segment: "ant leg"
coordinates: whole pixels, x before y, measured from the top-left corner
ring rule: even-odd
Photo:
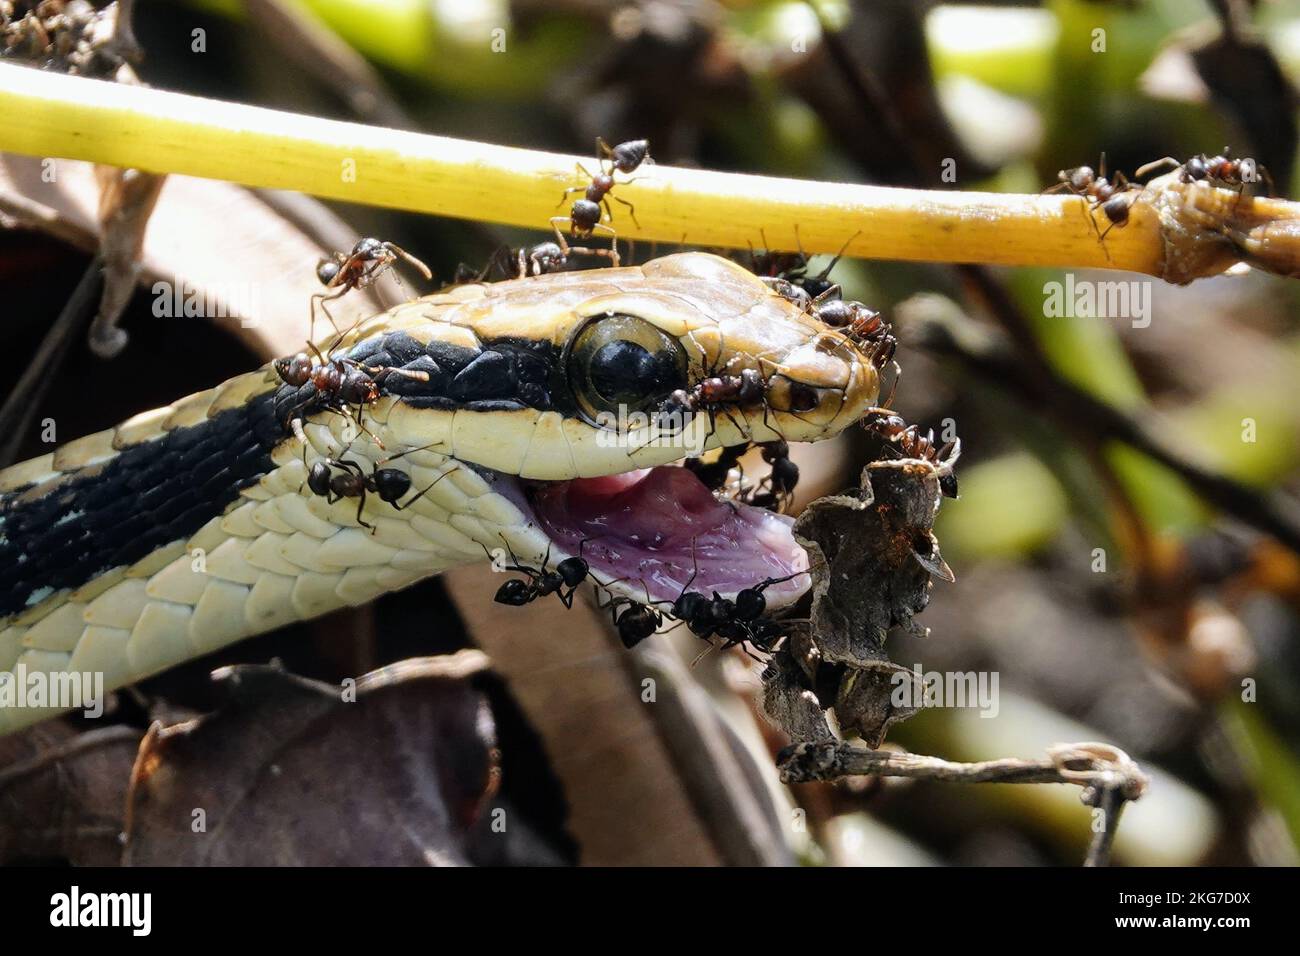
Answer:
[[[622,264],[617,248],[617,231],[602,223],[595,224],[593,231],[599,230],[611,236],[611,249],[603,249],[587,247],[570,247],[564,240],[558,229],[557,222],[572,222],[567,217],[555,217],[551,221],[559,238],[561,247],[566,256],[573,252],[607,258],[611,261],[611,266],[617,268]]]
[[[309,338],[314,339],[314,330],[315,314],[317,305],[329,321],[335,332],[341,338],[342,334],[332,314],[326,306],[325,303],[339,298],[350,290],[351,286],[345,285],[333,293],[316,293],[311,298],[310,312],[311,326]]]
[[[426,494],[437,484],[458,469],[455,466],[439,476],[429,485],[413,497],[403,504],[394,503],[393,506],[398,511],[404,510],[412,505]]]
[[[563,254],[567,257],[572,251],[565,236],[559,227],[559,223],[566,223],[572,230],[573,224],[571,217],[552,217],[549,221],[553,229],[557,243],[560,247]]]
[[[386,447],[380,438],[371,431],[364,423],[361,417],[360,410],[362,406],[358,406],[359,411],[357,416],[354,417],[349,406],[344,405],[334,410],[351,421],[359,430],[372,440],[377,447],[381,450],[386,450]]]
[[[427,450],[445,444],[439,440],[423,446],[409,448],[403,451],[387,457],[378,462],[377,466],[383,465],[409,454],[419,451]],[[449,474],[451,469],[444,475]]]
[[[365,504],[366,496],[366,490],[363,488],[359,496],[359,501],[356,515],[356,519],[359,525],[369,529],[371,534],[375,534],[377,527],[366,522],[362,517],[362,512]]]
[[[635,212],[635,208],[632,203],[617,196],[613,196],[612,198],[628,208],[630,216],[632,220],[638,229],[640,228]]]
[[[564,205],[568,198],[568,196],[576,192],[584,192],[588,187],[579,185],[581,186],[567,187],[562,194],[561,200],[557,203],[555,208],[559,208]]]
[[[1256,164],[1257,176],[1261,178],[1268,190],[1267,195],[1272,196],[1277,195],[1275,183],[1269,171],[1264,166]]]

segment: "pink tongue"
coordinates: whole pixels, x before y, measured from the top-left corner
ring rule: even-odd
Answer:
[[[692,473],[680,467],[658,467],[650,470],[543,486],[534,497],[535,512],[545,531],[570,554],[576,554],[582,541],[583,553],[604,581],[613,578],[629,580],[635,589],[643,580],[655,600],[676,598],[698,564],[698,575],[691,585],[693,591],[731,593],[770,577],[781,577],[806,566],[806,554],[792,541],[790,518],[718,500]],[[784,590],[795,596],[807,587],[806,577],[770,591],[778,600]]]
[[[621,541],[654,550],[683,545],[688,553],[692,537],[723,529],[734,515],[731,507],[717,499],[694,475],[682,468],[656,468],[615,476],[571,481],[564,488],[564,508],[569,519],[593,537],[603,529],[614,530]]]

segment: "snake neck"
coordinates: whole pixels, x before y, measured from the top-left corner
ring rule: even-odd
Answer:
[[[426,448],[383,462],[398,445],[385,428],[383,408],[365,418],[374,435],[349,441],[352,422],[337,413],[317,415],[305,423],[308,446],[286,436],[274,413],[274,384],[264,369],[62,447],[58,451],[0,473],[0,676],[0,731],[6,733],[68,708],[16,697],[13,689],[76,674],[107,692],[258,633],[367,601],[458,565],[485,560],[484,550],[508,545],[520,555],[537,555],[546,542],[499,476]],[[357,473],[371,476],[376,466],[398,468],[410,476],[411,490],[393,505],[368,492],[365,498],[315,495],[305,484],[311,464],[329,459],[351,461]]]

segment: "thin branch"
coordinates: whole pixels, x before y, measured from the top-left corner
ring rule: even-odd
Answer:
[[[91,260],[77,285],[55,321],[49,328],[18,382],[0,408],[0,435],[6,436],[0,444],[0,468],[7,466],[15,460],[44,397],[55,381],[72,343],[79,338],[91,324],[102,283],[102,261],[96,256]]]
[[[870,749],[843,741],[795,744],[784,749],[777,758],[782,781],[786,784],[833,780],[850,776],[904,777],[967,783],[1000,783],[1023,784],[1064,783],[1082,787],[1081,801],[1103,813],[1102,826],[1094,833],[1084,866],[1106,866],[1124,803],[1142,797],[1149,779],[1125,752],[1108,744],[1092,742],[1058,745],[1048,748],[1046,758],[1035,760],[1008,758],[980,762],[958,763],[931,756]]]
[[[1117,789],[1102,789],[1097,806],[1103,816],[1102,827],[1095,831],[1084,861],[1084,867],[1099,867],[1108,865],[1121,814],[1126,800]]]
[[[142,736],[140,729],[122,725],[112,725],[84,732],[44,751],[27,760],[15,763],[0,769],[0,791],[9,786],[62,760],[93,749],[121,742],[138,742]]]
[[[298,191],[339,200],[542,229],[555,214],[562,189],[579,181],[574,164],[593,160],[335,121],[150,89],[134,88],[0,64],[1,149],[38,156],[56,156]],[[1170,221],[1183,207],[1177,195],[1162,203],[1163,192],[1135,201],[1128,224],[1099,242],[1081,197],[919,190],[795,180],[653,166],[619,187],[619,196],[635,203],[640,227],[625,215],[615,222],[622,237],[743,249],[764,234],[772,247],[834,254],[851,235],[846,254],[860,258],[1124,269],[1185,280],[1218,272],[1247,254],[1284,274],[1300,268],[1299,209],[1288,202],[1247,199],[1239,205],[1251,218],[1231,241],[1205,221],[1173,240]],[[1186,246],[1200,242],[1212,247],[1213,254],[1188,256]]]

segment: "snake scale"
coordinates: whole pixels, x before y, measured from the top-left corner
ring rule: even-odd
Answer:
[[[784,516],[719,501],[684,468],[663,467],[706,448],[763,440],[813,441],[830,437],[863,416],[879,397],[877,369],[858,345],[732,262],[704,253],[684,253],[633,266],[461,286],[408,302],[365,321],[332,346],[332,355],[423,374],[384,376],[378,401],[351,415],[318,406],[310,385],[294,389],[269,364],[0,472],[0,670],[21,678],[101,673],[105,689],[121,687],[246,637],[378,597],[501,548],[537,566],[581,551],[598,579],[633,600],[672,600],[693,575],[696,589],[726,593],[807,567]],[[605,414],[655,411],[675,389],[749,369],[762,376],[761,401],[716,403],[667,440],[635,422],[620,431]],[[397,507],[376,496],[330,500],[305,486],[312,464],[342,460],[368,476],[380,465],[409,473],[413,493]],[[18,705],[0,695],[0,734],[58,713],[59,707]],[[795,601],[807,587],[806,576],[769,589],[773,607]],[[301,416],[305,446],[288,424]]]

